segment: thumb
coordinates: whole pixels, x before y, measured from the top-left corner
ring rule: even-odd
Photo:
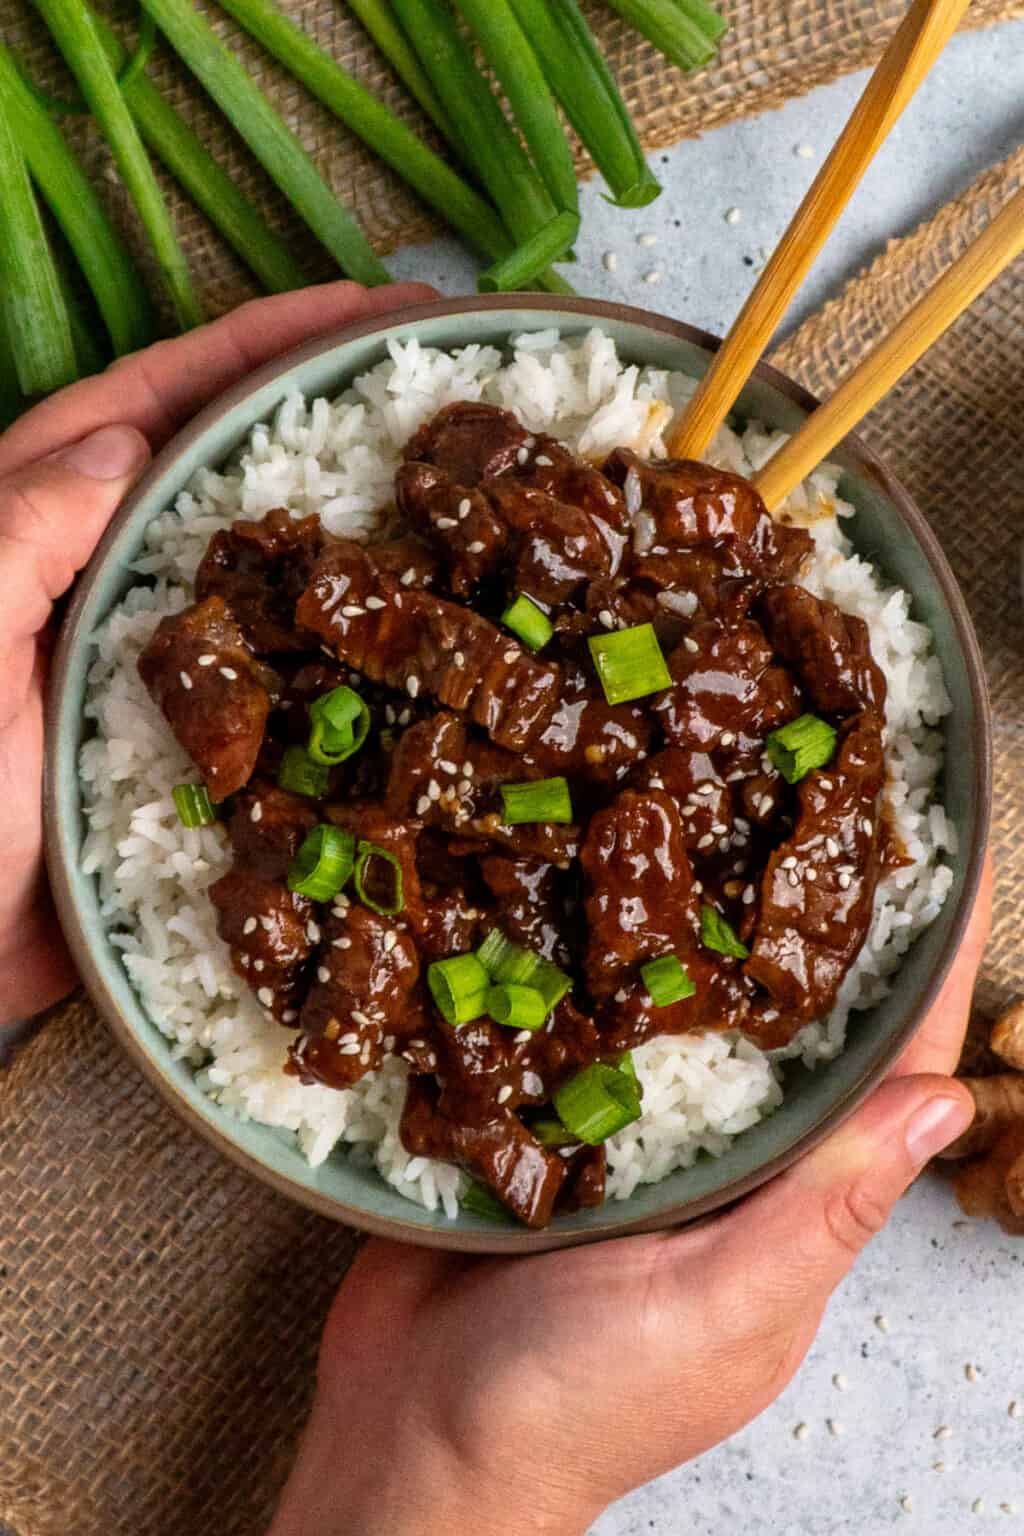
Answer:
[[[729,1269],[737,1264],[739,1251],[749,1256],[752,1231],[763,1259],[758,1267],[756,1284],[763,1304],[777,1312],[784,1299],[811,1298],[823,1303],[867,1241],[883,1227],[893,1207],[924,1165],[968,1126],[975,1112],[969,1092],[951,1078],[935,1075],[917,1075],[888,1081],[834,1134],[774,1182],[735,1209],[720,1227],[722,1244],[715,1258]]]
[[[0,481],[0,666],[4,669],[6,697],[16,711],[32,672],[32,650],[20,648],[47,624],[54,600],[67,590],[79,570],[84,566],[111,517],[150,457],[149,445],[138,430],[125,424],[101,428],[56,454],[26,465]]]

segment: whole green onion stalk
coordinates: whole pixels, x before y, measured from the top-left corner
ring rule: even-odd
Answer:
[[[410,44],[395,19],[387,0],[347,0],[348,6],[357,16],[411,94],[447,141],[457,148],[457,138],[454,127],[436,95]]]
[[[670,61],[685,71],[697,69],[707,64],[716,55],[721,40],[728,27],[727,21],[705,0],[609,0],[609,4],[636,30],[648,38]]]

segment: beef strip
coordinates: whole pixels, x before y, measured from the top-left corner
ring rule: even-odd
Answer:
[[[783,526],[771,518],[754,486],[743,478],[695,461],[645,461],[628,449],[616,449],[603,466],[604,474],[624,490],[627,507],[636,503],[636,517],[645,516],[653,521],[651,544],[655,547],[714,550],[730,557],[732,564],[723,566],[722,574],[776,581],[787,580],[796,574],[812,547],[810,535],[803,529]]]
[[[451,590],[458,598],[469,598],[480,584],[497,576],[503,560],[509,537],[509,529],[479,489],[459,484],[444,470],[427,463],[405,462],[399,469],[396,479],[396,499],[399,511],[416,528],[432,537],[445,558]]]
[[[230,841],[238,863],[263,879],[284,881],[290,864],[305,838],[318,823],[317,813],[307,798],[291,794],[266,781],[254,780],[233,800],[228,829]]]
[[[377,567],[371,554],[356,544],[340,540],[324,552],[298,605],[298,620],[327,641],[341,659],[374,679],[415,698],[423,691],[446,707],[467,713],[501,745],[519,750],[541,733],[556,703],[561,676],[557,666],[531,658],[518,643],[469,610],[412,587],[405,589]]]
[[[199,769],[212,801],[217,803],[245,785],[252,774],[261,748],[276,676],[255,659],[232,612],[221,596],[212,596],[180,613],[163,619],[139,657],[138,670],[147,689],[165,715],[177,740]]]
[[[528,453],[528,445],[535,442],[512,413],[481,402],[454,402],[440,410],[411,437],[402,454],[406,461],[419,461],[447,471],[454,481],[468,488],[474,487],[484,480],[503,474],[517,466],[520,452]]]
[[[324,542],[319,517],[313,516],[294,521],[286,510],[277,509],[258,521],[241,519],[213,535],[196,574],[195,590],[198,601],[215,595],[224,599],[238,620],[246,640],[257,655],[315,650],[316,638],[295,625],[295,605],[308,583],[310,572]]]
[[[528,771],[519,773],[520,778],[561,776],[590,785],[609,788],[625,776],[632,764],[647,755],[653,735],[652,721],[641,704],[608,705],[602,690],[582,666],[568,661],[564,666],[561,693],[554,712],[539,739],[522,754],[521,765]]]
[[[250,987],[261,1005],[284,1024],[295,1024],[301,1000],[305,964],[310,956],[317,931],[313,904],[305,897],[292,892],[280,881],[268,879],[242,866],[235,867],[210,886],[208,895],[218,912],[218,933],[231,947],[232,967]]]
[[[417,987],[421,964],[414,937],[402,923],[358,905],[348,904],[327,918],[315,959],[314,979],[300,1013],[301,1036],[291,1048],[290,1057],[295,1073],[305,1082],[318,1082],[334,1088],[346,1088],[380,1066],[386,1053],[427,1026]]]
[[[564,967],[571,961],[564,936],[565,902],[559,887],[558,872],[554,866],[541,860],[490,854],[480,857],[480,872],[497,905],[495,920],[507,937]]]
[[[546,608],[566,602],[585,582],[615,574],[624,542],[620,537],[610,548],[609,529],[605,523],[589,515],[585,508],[565,501],[510,476],[485,484],[487,497],[496,516],[510,532],[509,543],[515,556],[510,585]]]
[[[563,1156],[566,1172],[566,1181],[556,1199],[556,1212],[566,1214],[582,1209],[599,1207],[604,1202],[607,1160],[605,1146],[583,1146],[573,1149]]]
[[[871,655],[869,630],[861,618],[846,613],[795,584],[770,588],[760,601],[766,632],[777,652],[795,667],[804,690],[816,708],[830,715],[850,715],[867,706],[881,713],[884,706],[886,681]]]
[[[667,661],[674,683],[654,701],[654,710],[668,740],[678,746],[708,750],[726,749],[739,760],[759,761],[765,734],[801,714],[801,697],[788,671],[775,663],[774,651],[759,626],[750,619],[729,628],[716,619],[694,625]]]
[[[779,1009],[791,1034],[803,1023],[829,1013],[850,964],[862,946],[870,926],[880,864],[878,803],[885,775],[880,721],[872,711],[863,711],[845,728],[836,756],[826,768],[807,775],[798,786],[799,814],[792,836],[780,844],[770,856],[761,884],[760,910],[746,973],[771,995],[770,1015]]]
[[[684,846],[690,854],[702,853],[718,845],[721,839],[732,839],[736,828],[731,789],[720,776],[710,756],[703,751],[669,747],[639,765],[632,776],[630,785],[640,791],[663,790],[672,797],[679,809],[682,822]],[[747,818],[740,817],[741,825]]]

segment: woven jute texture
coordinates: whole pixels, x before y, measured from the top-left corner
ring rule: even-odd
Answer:
[[[0,1515],[22,1536],[248,1536],[263,1529],[307,1404],[318,1333],[328,1301],[354,1249],[351,1234],[289,1205],[219,1158],[183,1128],[122,1056],[87,1004],[78,1000],[58,1011],[0,1080]],[[1024,904],[1024,632],[1019,574],[1024,515],[1020,476],[1024,455],[1024,264],[1018,263],[931,352],[866,424],[866,436],[915,494],[933,521],[967,594],[985,650],[997,719],[996,844],[999,880],[995,935],[985,965],[981,996],[990,1007],[1024,987],[1021,911]],[[781,350],[775,361],[825,394],[980,229],[1024,178],[1023,150],[917,234],[896,244]]]
[[[708,70],[689,78],[668,64],[600,0],[584,0],[584,8],[618,78],[646,148],[654,150],[733,118],[761,112],[877,59],[905,8],[905,0],[724,0],[722,7],[732,24],[718,60]],[[380,162],[212,4],[209,17],[309,150],[326,179],[355,212],[382,253],[430,234],[434,227],[420,204]],[[332,276],[333,266],[191,76],[161,46],[149,66],[149,74],[278,230],[313,281]],[[324,48],[400,114],[429,137],[424,119],[342,0],[281,0],[282,8]],[[210,317],[256,293],[251,275],[168,178],[162,179],[203,305]],[[38,84],[68,96],[73,88],[29,0],[0,0],[0,37],[19,50]],[[83,159],[142,267],[151,271],[150,258],[105,147],[86,118],[62,119],[70,141]],[[973,0],[964,25],[974,28],[1024,14],[1024,0]],[[130,41],[138,8],[128,0],[99,0],[100,9],[121,7],[126,15],[125,39]],[[586,173],[590,163],[580,154],[580,171]]]

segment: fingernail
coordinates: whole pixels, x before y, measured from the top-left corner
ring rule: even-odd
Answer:
[[[137,430],[126,425],[113,425],[99,429],[80,441],[58,452],[54,458],[84,476],[100,481],[109,481],[125,478],[142,468],[149,456],[145,440]]]
[[[911,1118],[906,1130],[906,1146],[915,1167],[921,1167],[945,1148],[965,1130],[973,1117],[970,1104],[960,1098],[935,1097],[922,1106]]]

